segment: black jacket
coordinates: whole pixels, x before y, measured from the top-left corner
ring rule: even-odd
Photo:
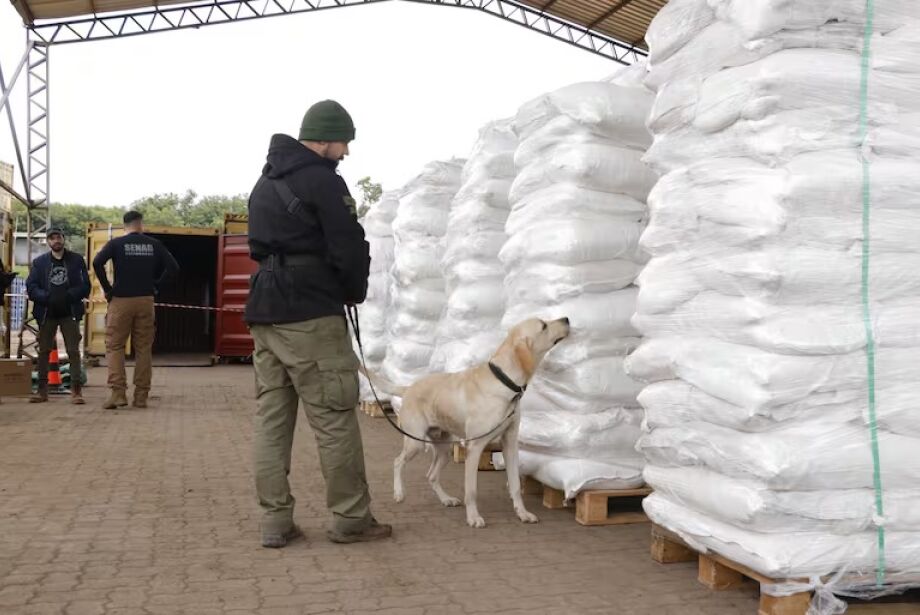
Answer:
[[[33,260],[32,266],[26,283],[28,296],[33,303],[33,315],[38,323],[43,323],[48,315],[52,291],[51,277],[52,271],[52,253],[49,251]],[[89,297],[91,289],[86,264],[82,256],[66,249],[62,258],[67,271],[67,281],[66,296],[71,318],[81,319],[85,312],[83,300]]]
[[[180,267],[173,256],[158,239],[140,233],[131,233],[110,240],[93,259],[93,269],[105,293],[117,297],[134,297],[155,296],[158,288],[164,280],[176,274]],[[105,268],[106,264],[110,259],[114,264],[114,286],[110,283]]]
[[[251,258],[260,263],[260,270],[252,277],[245,315],[246,322],[268,324],[296,322],[327,316],[343,315],[345,303],[362,303],[366,296],[370,262],[369,247],[356,215],[355,204],[344,181],[336,172],[337,164],[316,154],[291,137],[279,134],[272,137],[266,163],[249,199],[249,243]]]

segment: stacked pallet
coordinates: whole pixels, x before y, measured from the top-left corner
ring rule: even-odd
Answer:
[[[366,237],[370,247],[371,260],[367,296],[360,308],[360,322],[364,359],[369,369],[378,371],[386,355],[390,309],[392,302],[391,289],[392,281],[390,272],[394,258],[394,242],[392,226],[399,204],[399,194],[395,192],[385,192],[360,221],[365,230]],[[362,411],[374,401],[374,394],[363,374],[360,378],[360,395]],[[381,391],[376,391],[377,395],[385,399],[385,394]],[[360,351],[355,342],[355,353]]]
[[[841,0],[673,0],[650,27],[650,84],[658,90],[649,125],[656,137],[646,159],[663,175],[649,197],[651,219],[641,244],[653,257],[642,274],[635,322],[645,337],[642,347],[627,361],[630,374],[650,384],[641,392],[648,432],[638,443],[648,462],[644,476],[655,491],[644,504],[651,519],[697,551],[768,579],[797,580],[820,590],[815,612],[834,613],[833,592],[871,594],[876,583],[892,590],[915,582],[920,571],[920,416],[914,411],[920,395],[920,276],[920,171],[917,120],[920,107],[920,4],[903,0],[872,2]],[[788,593],[789,583],[769,586],[767,594]]]
[[[401,192],[398,209],[393,221],[394,249],[393,282],[391,288],[392,297],[388,325],[388,343],[381,371],[388,380],[404,387],[430,373],[429,365],[435,346],[435,331],[446,302],[444,274],[440,264],[443,254],[443,239],[446,232],[450,205],[460,186],[464,160],[430,162]]]
[[[520,459],[522,472],[571,498],[588,489],[629,489],[642,486],[643,459],[635,449],[643,413],[635,397],[642,387],[623,372],[623,359],[638,343],[638,333],[630,322],[638,292],[633,283],[646,260],[637,242],[646,222],[646,197],[656,178],[640,159],[651,140],[643,122],[653,99],[651,92],[632,83],[589,82],[571,85],[532,100],[520,108],[513,123],[520,142],[514,157],[518,173],[510,192],[511,211],[506,224],[508,239],[499,255],[505,267],[506,310],[503,323],[506,329],[528,318],[554,319],[568,316],[572,326],[570,338],[546,355],[521,402]]]

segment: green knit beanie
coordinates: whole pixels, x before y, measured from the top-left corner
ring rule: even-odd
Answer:
[[[356,130],[352,118],[341,104],[332,100],[325,100],[315,104],[309,108],[303,118],[299,134],[299,141],[349,142],[355,139]]]

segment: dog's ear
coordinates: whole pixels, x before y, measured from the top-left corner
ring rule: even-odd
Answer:
[[[518,362],[528,379],[533,375],[535,368],[535,358],[531,349],[529,340],[525,338],[518,338],[513,344],[514,354]]]

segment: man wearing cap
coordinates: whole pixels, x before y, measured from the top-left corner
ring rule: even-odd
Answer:
[[[55,228],[47,231],[46,239],[51,251],[34,258],[26,284],[28,297],[33,303],[33,315],[39,325],[38,382],[38,390],[29,400],[33,403],[48,402],[48,378],[49,356],[60,328],[64,339],[70,367],[71,393],[71,403],[84,404],[81,388],[82,378],[80,351],[80,324],[85,312],[83,301],[90,295],[90,284],[86,263],[82,256],[65,248],[65,233]]]
[[[358,403],[358,365],[346,324],[344,306],[365,300],[370,261],[369,246],[356,216],[355,203],[337,169],[356,133],[352,118],[338,102],[328,100],[312,105],[303,118],[298,140],[278,133],[272,137],[265,165],[249,199],[249,245],[252,258],[260,265],[252,279],[245,315],[255,342],[254,362],[258,402],[254,442],[255,484],[261,511],[261,545],[275,549],[302,535],[293,518],[294,502],[288,479],[298,404],[302,402],[317,443],[326,490],[326,502],[334,521],[326,536],[334,542],[351,543],[388,538],[393,528],[377,522],[371,513],[362,442],[355,410]]]
[[[108,365],[108,385],[111,393],[102,408],[109,409],[127,406],[127,382],[125,366],[125,352],[127,340],[131,338],[135,358],[133,407],[146,408],[152,377],[152,350],[155,334],[155,312],[154,297],[160,284],[179,270],[178,262],[160,241],[143,233],[143,215],[136,211],[129,211],[123,217],[126,235],[109,240],[93,260],[94,271],[109,303],[106,318],[106,358]],[[114,264],[114,285],[110,283],[105,267],[110,259]]]

